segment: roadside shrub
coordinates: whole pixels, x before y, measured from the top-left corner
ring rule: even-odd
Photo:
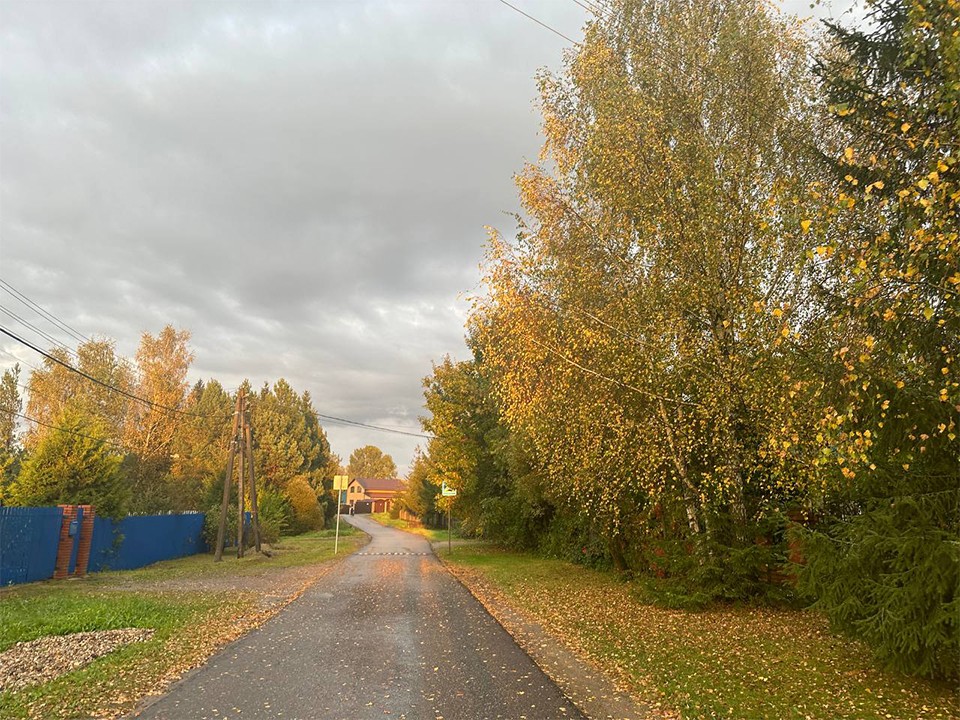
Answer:
[[[283,493],[269,486],[264,486],[258,493],[260,537],[262,542],[275,543],[288,531],[294,520],[293,510],[289,501]]]
[[[209,507],[205,515],[203,530],[203,538],[209,551],[215,552],[221,511],[221,505],[218,503]],[[238,510],[236,504],[228,505],[225,540],[225,547],[236,547],[237,523],[237,514]]]
[[[314,490],[305,479],[296,476],[287,484],[285,494],[288,500],[292,513],[292,521],[290,525],[290,530],[293,534],[297,534],[308,531],[322,529],[324,524],[323,514]]]

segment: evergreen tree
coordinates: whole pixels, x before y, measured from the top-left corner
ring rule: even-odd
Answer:
[[[867,640],[883,660],[906,671],[930,675],[956,675],[960,670],[960,487],[958,480],[960,393],[956,365],[960,343],[960,253],[956,143],[960,133],[960,22],[956,3],[940,1],[873,0],[865,29],[828,28],[834,45],[819,65],[819,73],[842,134],[844,149],[830,167],[834,179],[817,189],[827,202],[818,221],[819,288],[834,319],[836,342],[822,366],[832,387],[820,430],[823,489],[808,500],[817,518],[806,538],[806,564],[800,568],[801,584],[839,627]]]
[[[84,411],[68,405],[57,419],[58,430],[45,434],[23,464],[21,472],[11,487],[12,500],[20,506],[41,506],[63,504],[92,504],[99,515],[117,518],[124,516],[131,495],[120,473],[121,456],[109,445],[108,430],[102,420],[88,417]]]

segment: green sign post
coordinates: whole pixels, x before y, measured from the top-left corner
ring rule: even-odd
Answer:
[[[449,487],[444,480],[441,489],[441,496],[451,498],[447,503],[448,527],[448,553],[452,553],[452,532],[451,513],[453,501],[452,498],[457,497],[457,489]]]

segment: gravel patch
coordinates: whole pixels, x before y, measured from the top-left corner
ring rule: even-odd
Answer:
[[[59,636],[47,636],[31,641],[18,643],[0,654],[0,691],[13,690],[46,682],[80,667],[127,644],[146,641],[155,633],[153,629],[128,628],[116,630],[82,632]]]

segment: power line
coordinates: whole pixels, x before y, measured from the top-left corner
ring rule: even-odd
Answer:
[[[569,358],[564,354],[558,350],[538,341],[534,338],[529,338],[532,342],[568,363],[586,373],[644,396],[673,404],[699,407],[698,403],[676,399],[638,388],[622,381],[610,377],[589,368]]]
[[[147,400],[104,382],[60,360],[0,326],[0,331],[67,369],[78,374],[95,383],[145,405],[191,417],[207,418],[212,416],[184,411]],[[90,338],[75,330],[5,281],[0,278],[0,288],[43,316],[80,341],[93,342]],[[428,439],[433,436],[337,417],[317,412],[317,416],[330,421],[377,431]],[[35,331],[43,337],[76,357],[76,351],[30,323],[20,316],[0,305],[0,310]],[[40,368],[29,363],[24,363],[35,370]],[[6,353],[18,361],[17,357],[11,353]]]
[[[148,400],[105,382],[59,359],[13,333],[0,325],[0,332],[28,347],[48,359],[70,371],[75,373],[103,387],[149,407],[163,410],[185,416],[205,418],[209,416],[185,411]]]
[[[72,348],[31,323],[16,313],[1,305],[0,306],[0,311],[17,321],[26,327],[31,329],[54,345],[66,351],[73,356],[77,356],[76,351]]]
[[[3,348],[0,348],[2,352],[19,363],[22,363],[36,371],[40,371],[40,368],[27,361],[21,359],[9,351]]]
[[[580,43],[531,15],[518,8],[505,0],[500,0],[498,1],[520,14],[524,16],[551,32],[579,47]]]
[[[66,332],[79,342],[90,341],[88,337],[79,332],[47,310],[5,281],[0,277],[0,289],[18,300],[43,316],[58,327]]]
[[[434,436],[382,426],[375,425],[324,414],[317,412],[317,416],[324,419],[349,425],[390,433],[433,440]]]
[[[574,0],[572,1],[582,8],[594,14],[605,18],[606,16],[599,7],[589,2],[581,2],[581,0]]]
[[[102,381],[46,352],[13,333],[5,328],[0,327],[1,332],[68,370],[77,374],[107,389],[118,393],[130,399],[148,406],[190,417],[207,418],[211,416],[181,410],[150,401],[128,392]],[[317,412],[317,416],[327,420],[378,431],[428,439],[433,436],[392,428],[370,424]]]
[[[90,338],[77,330],[19,290],[0,278],[0,289],[15,298],[22,304],[34,311],[71,336],[81,344],[95,342]],[[49,341],[56,345],[61,347],[78,359],[80,356],[78,351],[53,337],[7,309],[0,308],[6,313],[32,329]],[[136,376],[142,378],[142,372],[135,362],[117,353],[116,359],[124,365]]]

